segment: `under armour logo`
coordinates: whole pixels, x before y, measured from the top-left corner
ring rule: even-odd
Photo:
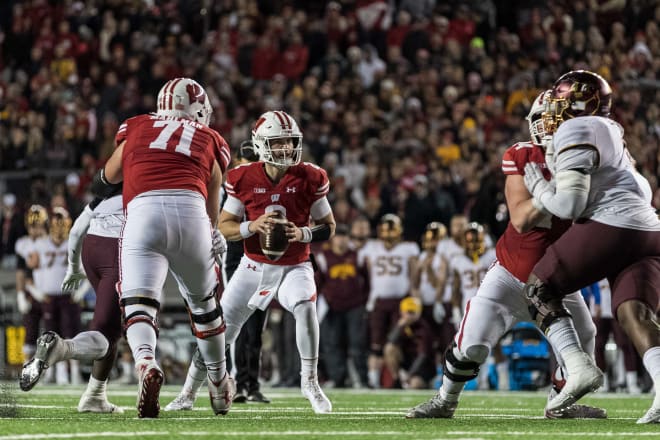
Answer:
[[[249,271],[250,270],[256,271],[256,265],[252,265],[248,263],[246,267]]]
[[[262,290],[264,291],[260,291],[259,294],[261,296],[267,296],[270,292],[267,290]]]
[[[296,187],[286,187],[286,192],[289,193],[295,193],[296,191]]]

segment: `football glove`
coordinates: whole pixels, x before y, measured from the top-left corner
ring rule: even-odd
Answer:
[[[214,229],[212,235],[212,251],[215,259],[218,264],[221,264],[221,259],[227,249],[227,244],[226,240],[222,234],[218,229]]]
[[[433,318],[436,323],[441,324],[444,320],[446,316],[446,311],[444,305],[440,302],[435,302],[433,308]]]
[[[542,195],[546,193],[554,194],[555,190],[554,180],[550,181],[546,180],[538,164],[534,163],[527,163],[525,166],[524,183],[533,198],[532,202],[535,208],[543,212],[548,213],[541,201]]]
[[[24,291],[18,291],[17,294],[17,307],[18,311],[22,314],[27,314],[31,309],[31,304],[29,300],[28,300]]]
[[[68,292],[75,291],[79,287],[81,283],[86,277],[85,273],[78,270],[69,265],[67,269],[66,273],[61,286],[63,292]]]

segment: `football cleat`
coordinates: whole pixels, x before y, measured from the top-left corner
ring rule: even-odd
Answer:
[[[574,404],[563,410],[545,410],[545,418],[552,419],[603,419],[607,418],[607,413],[605,409],[586,405]]]
[[[313,409],[316,414],[324,414],[332,412],[332,404],[322,390],[315,375],[306,379],[301,380],[301,391],[304,397],[308,399]]]
[[[600,369],[596,366],[592,358],[585,353],[575,353],[573,360],[576,364],[574,370],[569,372],[566,382],[557,396],[548,401],[545,409],[552,412],[562,411],[567,409],[582,397],[588,393],[596,390],[602,386],[603,382],[603,374]]]
[[[248,393],[246,389],[242,389],[238,391],[237,392],[235,396],[234,395],[233,403],[247,403],[248,399]]]
[[[236,391],[236,385],[234,380],[226,371],[225,375],[220,382],[216,383],[208,377],[208,387],[211,404],[213,410],[216,415],[226,415],[231,407]]]
[[[159,393],[164,380],[163,372],[153,359],[145,359],[136,363],[136,372],[138,377],[139,391],[137,405],[138,417],[143,418],[157,418],[160,410],[159,401]]]
[[[648,410],[644,416],[638,419],[636,423],[639,424],[660,423],[660,406],[654,405]]]
[[[257,390],[250,393],[249,394],[247,398],[247,402],[252,403],[266,403],[266,404],[271,402],[271,400],[265,396],[258,390]]]
[[[24,391],[28,391],[32,389],[40,379],[44,371],[61,358],[65,349],[64,344],[60,336],[54,332],[48,331],[41,335],[37,341],[37,348],[34,357],[23,366],[20,378],[20,388]]]
[[[182,391],[179,395],[164,408],[164,411],[183,411],[192,410],[195,402],[196,397],[191,391],[190,393]]]
[[[106,396],[95,396],[85,393],[81,397],[77,408],[78,412],[85,413],[85,412],[98,413],[109,413],[120,414],[125,413],[123,409],[109,402]]]
[[[406,418],[412,419],[413,418],[452,418],[457,407],[459,401],[451,402],[441,397],[440,393],[438,393],[428,401],[420,404],[411,409],[406,415]]]

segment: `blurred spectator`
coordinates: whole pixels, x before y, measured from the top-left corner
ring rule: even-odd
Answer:
[[[5,193],[2,198],[2,205],[0,213],[0,259],[2,262],[2,267],[7,267],[11,266],[12,259],[14,254],[16,241],[22,236],[26,234],[26,230],[23,223],[23,217],[22,212],[18,209],[16,197],[13,193]]]

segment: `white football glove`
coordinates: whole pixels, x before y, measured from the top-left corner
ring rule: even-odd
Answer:
[[[433,306],[433,318],[436,323],[441,324],[442,324],[446,316],[446,311],[444,305],[440,302],[435,302]]]
[[[89,282],[86,278],[78,279],[79,286],[71,293],[71,297],[74,302],[79,303],[83,303],[86,295],[92,285]]]
[[[22,314],[27,314],[31,309],[31,304],[29,300],[28,300],[24,291],[18,291],[17,294],[17,305],[18,311]]]
[[[46,297],[45,293],[32,284],[25,285],[25,289],[36,301],[40,302],[44,301]]]
[[[212,251],[217,262],[218,262],[227,250],[227,244],[226,240],[222,234],[218,229],[214,229],[212,235]]]
[[[555,194],[555,189],[554,180],[550,181],[546,180],[538,164],[534,163],[527,163],[524,169],[525,173],[524,180],[525,185],[533,198],[532,202],[535,208],[547,213],[547,211],[543,206],[541,200],[542,195],[546,193]]]
[[[69,265],[62,283],[61,288],[63,292],[70,292],[78,289],[82,282],[86,277],[85,273],[72,267],[73,266]]]

